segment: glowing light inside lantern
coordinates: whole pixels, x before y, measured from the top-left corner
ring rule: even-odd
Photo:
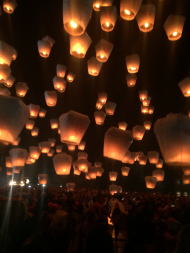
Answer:
[[[76,29],[78,26],[78,24],[73,20],[70,21],[70,26],[74,29]]]

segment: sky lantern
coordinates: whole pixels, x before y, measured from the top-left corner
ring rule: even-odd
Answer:
[[[139,93],[139,97],[140,101],[142,101],[148,98],[148,91],[146,90],[140,90]]]
[[[118,128],[124,131],[126,130],[128,125],[125,121],[120,121],[122,122],[118,122]]]
[[[26,149],[18,148],[13,148],[9,150],[9,154],[11,159],[12,165],[14,167],[24,167],[25,165],[26,160],[28,155],[28,151],[27,153]]]
[[[102,103],[103,105],[106,104],[107,100],[107,93],[105,92],[100,92],[102,93],[98,93],[98,101]]]
[[[145,106],[149,106],[151,101],[151,97],[149,97],[145,98],[142,102],[142,105]]]
[[[11,168],[7,168],[6,171],[6,175],[8,176],[12,176],[13,174],[13,170]]]
[[[48,142],[50,142],[50,146],[53,147],[54,147],[56,143],[56,139],[54,138],[50,138],[49,137]]]
[[[55,150],[56,148],[56,153],[61,153],[63,148],[63,146],[61,145],[56,145]]]
[[[130,87],[134,87],[136,85],[137,79],[137,75],[135,74],[127,74],[126,78],[127,86]]]
[[[109,7],[101,8],[100,17],[100,19],[101,29],[106,32],[110,32],[114,29],[117,18],[117,11],[115,6],[111,6]]]
[[[53,157],[53,156],[55,152],[56,151],[52,148],[51,147],[47,155],[49,157]]]
[[[151,176],[146,176],[145,178],[146,188],[150,189],[154,189],[155,188],[157,183],[157,179],[155,177]]]
[[[80,176],[82,172],[79,170],[77,169],[79,168],[74,167],[74,169],[73,174],[77,176]]]
[[[81,141],[79,145],[78,146],[78,150],[84,151],[85,150],[86,142],[85,141]]]
[[[99,101],[97,101],[96,104],[96,108],[97,110],[101,110],[103,108],[103,104]]]
[[[178,85],[181,90],[182,94],[183,92],[184,97],[190,97],[190,78],[188,77],[186,78],[181,81],[180,81]]]
[[[141,109],[141,113],[144,114],[149,114],[149,107],[147,106],[143,106],[142,104]]]
[[[152,115],[154,112],[154,106],[149,106],[148,109],[148,114]]]
[[[17,53],[15,49],[11,46],[5,42],[0,40],[0,65],[3,65],[10,66],[12,61],[17,59]]]
[[[64,78],[66,73],[66,66],[61,64],[57,64],[56,69],[56,75],[61,78]]]
[[[189,154],[190,146],[190,137],[189,133],[190,125],[190,119],[186,116],[182,114],[176,114],[170,113],[165,117],[157,120],[154,125],[154,130],[157,139],[164,159],[166,163],[172,166],[189,166],[190,164],[190,152]]]
[[[93,10],[96,11],[100,11],[102,0],[93,0]]]
[[[92,9],[92,1],[86,0],[79,0],[81,1],[75,0],[64,0],[63,3],[63,22],[64,28],[66,32],[73,36],[78,36],[82,35],[85,31],[91,17]]]
[[[30,146],[29,149],[29,153],[30,157],[36,160],[38,160],[40,156],[41,153],[39,147],[37,146]]]
[[[106,40],[102,39],[97,43],[96,48],[96,59],[100,62],[104,63],[107,62],[108,59],[111,53],[113,48],[113,44],[110,42]]]
[[[5,159],[5,167],[8,168],[12,168],[12,161],[10,156],[7,156]]]
[[[72,83],[75,79],[75,74],[71,72],[69,72],[66,77],[66,80],[70,83]]]
[[[111,195],[117,194],[118,193],[122,193],[122,187],[114,184],[111,184],[109,187],[109,191]]]
[[[180,15],[169,15],[164,24],[164,28],[167,36],[170,41],[175,41],[180,39],[182,35],[183,31],[184,24],[185,20],[185,17]]]
[[[140,62],[140,58],[138,54],[133,54],[126,56],[126,66],[129,73],[133,74],[138,72],[139,70]]]
[[[107,102],[105,105],[105,111],[107,115],[112,116],[114,115],[116,107],[116,103],[112,102]]]
[[[78,160],[82,159],[86,159],[87,160],[88,159],[88,155],[87,152],[78,152]]]
[[[138,125],[137,125],[133,127],[132,132],[133,138],[138,141],[141,141],[143,138],[145,133],[145,129],[144,126]]]
[[[38,183],[41,185],[47,185],[48,181],[48,174],[44,174],[46,173],[42,174],[38,174]]]
[[[96,111],[94,114],[96,124],[99,125],[103,125],[106,117],[106,113],[105,113],[102,111]]]
[[[115,127],[110,127],[105,134],[104,141],[104,148],[103,153],[104,157],[105,157],[117,160],[122,161],[130,146],[132,142],[132,138],[130,133],[128,132],[130,131],[124,131],[119,129]]]
[[[89,48],[92,41],[90,37],[87,33],[85,33],[80,36],[70,36],[70,53],[71,55],[76,57],[80,59],[85,57],[86,54],[88,49]]]
[[[52,107],[56,106],[57,102],[57,95],[56,91],[52,90],[47,90],[49,91],[45,91],[44,93],[46,104],[47,106]]]
[[[61,142],[68,144],[79,145],[90,123],[89,117],[88,116],[71,110],[66,113],[62,114],[59,118],[59,122],[61,134],[60,133]]]
[[[109,174],[109,180],[112,181],[116,181],[117,179],[118,173],[115,171],[110,171]]]
[[[76,165],[79,170],[79,171],[87,173],[85,172],[88,172],[89,164],[89,163],[87,159],[80,159],[76,161]]]
[[[38,127],[34,127],[31,131],[31,136],[35,137],[38,136],[39,132],[39,128]]]
[[[28,157],[26,161],[26,164],[29,165],[33,164],[37,161],[29,156]]]
[[[25,125],[28,117],[28,113],[27,106],[19,99],[14,97],[6,96],[1,96],[0,94],[0,142],[5,143],[13,143],[18,137]]]
[[[67,146],[69,151],[71,151],[71,152],[75,151],[76,147],[75,145],[69,144]]]
[[[34,128],[35,122],[34,120],[30,119],[29,118],[26,122],[25,126],[27,130],[32,130]]]
[[[8,14],[12,14],[16,8],[17,6],[16,0],[3,0],[3,11],[7,13]]]
[[[183,174],[186,175],[190,176],[190,167],[185,168],[183,170]],[[7,167],[7,166],[6,165],[6,167]]]
[[[188,175],[183,175],[182,180],[183,184],[186,185],[190,184],[190,176]]]
[[[14,146],[18,146],[21,140],[21,138],[19,137],[13,141],[12,145]]]
[[[136,17],[139,28],[140,31],[144,32],[148,32],[152,31],[154,26],[155,18],[156,9],[154,4],[143,4],[141,7],[140,11],[138,12],[137,17]]]
[[[59,125],[58,119],[50,119],[50,125],[51,129],[58,129]]]
[[[130,169],[130,167],[124,166],[122,166],[121,170],[122,176],[128,176]]]
[[[138,159],[139,165],[146,165],[147,163],[147,156],[142,153],[142,154],[139,155]]]
[[[27,84],[28,83],[22,82],[17,82],[15,87],[17,96],[20,97],[25,97],[26,94],[29,88]]]
[[[156,163],[156,168],[163,168],[163,160],[161,159],[160,158],[157,164]]]
[[[40,107],[39,116],[41,118],[45,118],[47,111],[45,109],[41,108]]]
[[[92,57],[87,61],[88,67],[88,74],[92,76],[98,76],[100,72],[102,67],[102,63],[97,60],[96,57],[92,56],[94,57]]]
[[[4,86],[0,84],[0,95],[5,96],[10,96],[11,94],[10,90],[6,87],[4,87]]]
[[[90,179],[96,179],[97,175],[97,173],[96,168],[92,167],[91,166],[88,170],[88,175]]]
[[[152,125],[152,122],[150,121],[145,121],[144,123],[144,127],[146,130],[150,130]]]
[[[149,161],[150,164],[157,164],[159,160],[159,153],[156,151],[149,151],[147,154]]]
[[[47,154],[50,150],[51,146],[51,143],[48,141],[43,141],[39,143],[39,147],[41,151],[41,153]]]
[[[53,81],[54,89],[61,93],[63,93],[65,91],[66,87],[66,80],[63,78],[56,76],[53,78]]]
[[[134,19],[136,16],[140,8],[142,1],[143,0],[121,0],[120,3],[120,15],[122,19],[130,21]]]
[[[15,81],[15,77],[14,76],[10,74],[6,80],[6,82],[4,84],[6,87],[11,88],[13,85]]]
[[[7,80],[11,73],[11,70],[9,66],[5,65],[0,65],[0,82],[6,83]]]
[[[53,162],[56,174],[59,175],[69,175],[70,173],[72,162],[72,157],[69,155],[65,153],[59,153],[61,154],[56,154],[53,158]]]
[[[29,104],[28,106],[29,108],[29,112],[30,118],[37,118],[40,110],[40,106],[38,105],[33,104]]]
[[[165,174],[164,170],[160,169],[155,169],[157,170],[153,170],[152,175],[152,176],[156,178],[157,182],[161,182],[164,181]]]
[[[37,46],[38,44],[38,49],[39,53],[42,58],[48,58],[51,52],[51,50],[55,42],[54,39],[53,39],[49,36],[45,36],[44,38],[38,41]]]

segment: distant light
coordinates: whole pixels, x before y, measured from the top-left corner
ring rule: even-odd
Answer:
[[[149,28],[150,24],[147,22],[145,22],[144,25],[145,28]]]
[[[31,188],[31,185],[28,185],[28,188]]]
[[[64,186],[60,185],[60,189],[61,188]]]
[[[44,185],[43,183],[42,187],[46,187],[45,183]]]
[[[17,185],[16,181],[12,180],[9,182],[9,186],[13,186]]]
[[[28,179],[26,179],[26,184],[29,184],[30,180]]]

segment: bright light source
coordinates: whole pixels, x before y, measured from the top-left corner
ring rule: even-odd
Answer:
[[[13,186],[17,185],[16,181],[12,180],[9,182],[9,186]]]
[[[26,184],[29,184],[30,180],[28,179],[26,179]]]

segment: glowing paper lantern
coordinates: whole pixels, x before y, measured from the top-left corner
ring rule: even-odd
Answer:
[[[161,182],[164,181],[165,174],[164,170],[160,169],[157,169],[152,172],[152,176],[156,178],[157,182]]]
[[[56,142],[55,138],[50,138],[49,137],[48,142],[50,142],[50,146],[53,147],[54,147]]]
[[[39,105],[31,104],[27,107],[29,107],[29,114],[31,118],[37,118],[39,113],[40,107]]]
[[[184,24],[185,20],[185,18],[184,16],[176,15],[170,15],[165,22],[164,27],[165,31],[167,36],[170,41],[175,41],[181,38],[183,31]]]
[[[128,72],[133,74],[138,72],[139,70],[140,62],[140,58],[138,54],[134,54],[126,56],[126,65]]]
[[[40,156],[41,153],[39,147],[37,146],[30,146],[29,149],[29,153],[30,157],[36,160],[38,160]]]
[[[27,84],[24,82],[17,82],[15,88],[16,88],[16,92],[17,96],[21,97],[25,97],[26,94],[29,88]]]
[[[56,69],[56,73],[58,77],[63,78],[65,77],[66,71],[66,66],[65,65],[57,64]]]
[[[61,153],[62,151],[63,146],[61,145],[57,145],[56,148],[56,153]]]
[[[15,80],[14,76],[10,75],[9,74],[8,78],[7,78],[5,83],[4,84],[5,86],[10,88],[11,87],[12,87],[15,81]]]
[[[51,129],[58,129],[59,125],[58,120],[56,119],[50,119],[50,123]]]
[[[48,157],[52,157],[54,155],[55,151],[55,150],[51,148],[47,155]]]
[[[17,138],[25,125],[26,121],[27,121],[28,113],[27,107],[25,105],[20,99],[12,97],[6,96],[1,96],[0,94],[0,142],[5,143],[13,143],[16,138],[17,140]]]
[[[76,184],[73,182],[68,182],[70,183],[66,183],[66,188],[68,192],[72,192],[75,191]]]
[[[15,167],[24,167],[28,154],[29,153],[25,150],[27,149],[17,148],[13,148],[9,150],[9,154],[11,159],[12,166]]]
[[[78,146],[78,150],[84,151],[85,149],[86,144],[85,141],[82,141]]]
[[[145,106],[141,106],[141,113],[144,114],[148,114],[149,112],[149,107]]]
[[[153,114],[154,112],[154,107],[153,106],[149,106],[148,109],[148,114]]]
[[[11,72],[11,70],[9,66],[5,65],[0,65],[0,82],[6,83],[9,76],[10,76]]]
[[[74,73],[70,72],[69,72],[66,77],[66,80],[70,83],[71,83],[75,80],[75,76]]]
[[[124,131],[114,127],[112,127],[107,130],[107,131],[104,138],[104,149],[103,153],[104,157],[106,157],[117,160],[122,161],[130,146],[132,142],[132,138],[129,132],[130,131]]]
[[[92,41],[88,34],[86,33],[85,33],[80,36],[70,36],[70,54],[78,58],[84,58],[88,49],[89,48]]]
[[[96,104],[96,108],[97,110],[101,110],[103,108],[103,104],[99,101],[97,101]]]
[[[142,5],[140,10],[137,15],[137,21],[139,28],[140,31],[144,32],[148,32],[152,31],[154,26],[155,16],[156,9],[154,5],[152,4],[145,4],[143,5]]]
[[[145,133],[145,129],[144,126],[138,125],[137,125],[133,127],[132,132],[133,138],[138,141],[141,141],[143,138]]]
[[[16,0],[4,0],[3,3],[3,8],[4,12],[9,13],[7,14],[12,14],[17,6]]]
[[[181,90],[182,94],[183,92],[184,97],[190,97],[190,78],[188,77],[186,78],[181,81],[180,81],[178,85]]]
[[[105,110],[106,114],[111,116],[114,115],[116,107],[116,103],[112,102],[107,102],[105,105]]]
[[[100,18],[100,22],[102,30],[106,32],[110,32],[114,29],[117,18],[117,11],[115,6],[112,6],[108,7],[101,9]]]
[[[109,180],[112,181],[116,181],[117,179],[118,173],[114,171],[110,171],[109,174]]]
[[[149,121],[145,121],[144,123],[144,127],[146,130],[150,130],[152,125],[153,124]]]
[[[94,0],[93,3],[93,7],[94,11],[100,11],[102,0]]]
[[[159,153],[156,151],[149,151],[147,155],[148,155],[149,163],[152,164],[157,164],[159,160]]]
[[[120,122],[118,122],[118,128],[124,131],[127,129],[128,124],[126,122],[122,121]]]
[[[10,66],[12,61],[16,59],[17,57],[17,53],[15,49],[14,48],[3,41],[0,40],[0,65],[3,65]]]
[[[68,112],[61,115],[59,119],[59,122],[61,134],[61,142],[69,144],[78,145],[81,141],[90,123],[89,117],[83,114],[73,111],[68,111]]]
[[[98,61],[95,57],[91,57],[88,61],[87,63],[88,65],[88,74],[94,76],[98,76],[102,67],[102,63]]]
[[[188,168],[184,168],[183,170],[183,174],[186,175],[190,176],[190,168],[186,167]],[[6,165],[6,167],[7,167],[7,166]]]
[[[55,170],[57,175],[69,175],[70,173],[72,162],[72,157],[69,155],[65,153],[59,153],[61,154],[56,154],[53,158],[53,162]]]
[[[103,125],[106,117],[106,114],[104,112],[100,111],[96,111],[94,114],[96,124],[99,125]]]
[[[38,183],[41,185],[46,185],[48,182],[48,174],[39,174],[38,177]]]
[[[102,103],[103,105],[106,104],[107,100],[107,93],[103,92],[102,92],[98,94],[98,101]]]
[[[157,183],[157,179],[155,177],[151,176],[146,176],[145,179],[146,187],[149,189],[154,189],[155,188]]]
[[[87,159],[80,159],[76,161],[76,167],[77,167],[79,171],[87,173],[85,172],[88,172],[89,164],[89,163]]]
[[[45,109],[41,108],[39,112],[39,117],[41,118],[45,118],[47,111]]]
[[[88,158],[88,154],[85,152],[78,152],[78,160],[83,159],[87,160]]]
[[[140,90],[139,93],[139,97],[140,101],[142,101],[148,98],[148,91],[146,90]]]
[[[41,153],[47,154],[50,150],[51,146],[51,143],[48,141],[43,141],[39,143],[39,147],[41,151]]]
[[[140,154],[138,158],[139,165],[146,165],[147,163],[147,158],[144,154]]]
[[[117,194],[118,193],[122,193],[122,187],[114,184],[111,184],[109,187],[109,191],[111,195]]]
[[[163,160],[161,159],[160,158],[157,164],[156,163],[156,168],[163,168]]]
[[[190,124],[190,120],[187,116],[180,114],[168,114],[166,117],[159,119],[155,122],[154,129],[162,154],[166,163],[172,166],[181,166],[185,167],[190,165],[190,156],[189,152],[190,148],[190,139],[189,134]]]
[[[44,93],[46,104],[47,106],[52,107],[56,106],[57,102],[57,93],[55,91],[51,90],[52,91],[45,91]]]
[[[26,125],[25,126],[27,130],[32,130],[34,128],[35,122],[34,120],[29,119],[26,121]]]
[[[68,150],[72,152],[73,151],[75,151],[76,147],[75,145],[68,144],[67,147],[68,145]]]
[[[185,183],[185,185],[190,184],[190,176],[188,175],[183,175],[182,181],[184,185]]]
[[[101,39],[96,46],[96,58],[99,62],[103,62],[103,63],[107,62],[108,59],[111,53],[113,48],[113,44],[110,42],[103,39]]]
[[[122,19],[130,21],[134,19],[136,16],[140,8],[142,1],[143,0],[121,0],[120,3],[120,15]]]
[[[12,168],[12,162],[10,157],[11,156],[5,158],[5,167],[8,168]]]
[[[14,146],[18,146],[21,140],[21,138],[19,137],[13,141],[12,145]]]
[[[148,97],[146,98],[142,101],[142,105],[145,106],[149,106],[151,101],[151,99],[152,98]]]
[[[127,86],[130,87],[134,87],[136,85],[137,79],[137,75],[135,74],[128,74],[126,78]]]
[[[85,31],[89,21],[91,17],[92,7],[91,9],[92,1],[82,0],[79,1],[75,0],[64,0],[63,3],[63,22],[65,31],[71,35],[75,36],[79,36],[83,34]]]
[[[128,176],[130,169],[129,167],[123,166],[121,169],[122,176]]]
[[[112,5],[113,0],[102,0],[101,3],[101,7],[108,7]]]
[[[38,49],[40,56],[44,58],[48,58],[51,52],[51,50],[55,42],[50,36],[46,36],[41,40],[39,40],[37,44],[38,44]]]
[[[31,136],[35,137],[38,136],[39,132],[39,129],[36,127],[34,127],[31,132]]]
[[[66,80],[63,78],[55,76],[53,79],[53,81],[54,89],[61,93],[63,93],[65,91],[66,87]]]

